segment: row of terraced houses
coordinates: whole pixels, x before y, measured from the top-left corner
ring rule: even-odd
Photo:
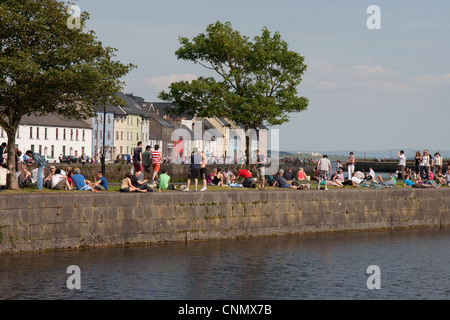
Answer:
[[[223,118],[203,118],[188,116],[175,116],[167,114],[166,109],[171,103],[157,102],[146,102],[143,98],[120,92],[116,94],[126,103],[120,106],[110,105],[102,107],[95,107],[96,116],[86,121],[66,119],[58,115],[52,114],[43,117],[31,116],[25,116],[22,120],[16,135],[16,146],[23,151],[30,150],[40,153],[50,160],[56,160],[61,156],[71,156],[80,157],[83,153],[92,158],[97,158],[101,156],[104,142],[106,160],[111,161],[115,160],[121,155],[132,155],[139,141],[143,142],[144,147],[148,145],[152,147],[159,145],[165,159],[173,161],[183,161],[194,148],[202,150],[211,158],[223,163],[225,158],[229,162],[243,160],[245,152],[245,135],[250,134],[251,148],[253,153],[258,147],[263,154],[267,154],[268,128],[264,126],[259,127],[256,131],[246,133],[240,125]],[[0,142],[6,142],[6,133],[0,127]]]

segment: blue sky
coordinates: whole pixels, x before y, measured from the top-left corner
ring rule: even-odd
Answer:
[[[242,0],[238,1],[196,0],[185,1],[173,0],[79,0],[74,3],[91,15],[87,28],[96,32],[98,38],[106,46],[117,48],[117,59],[125,63],[133,63],[139,67],[126,75],[124,92],[144,97],[148,101],[159,101],[156,95],[173,81],[190,80],[207,73],[203,68],[190,62],[177,60],[174,53],[179,47],[178,36],[192,38],[205,30],[208,25],[217,21],[230,21],[233,27],[251,38],[259,34],[264,26],[271,32],[279,32],[290,48],[304,56],[308,68],[299,87],[299,95],[307,97],[310,102],[307,111],[290,115],[290,122],[275,128],[280,130],[280,149],[305,151],[326,150],[344,150],[367,151],[391,148],[436,149],[450,149],[448,141],[450,110],[450,1],[443,0],[419,1],[372,1],[350,0],[292,1]],[[369,30],[365,23],[371,15],[366,12],[369,5],[378,5],[381,11],[381,30]]]

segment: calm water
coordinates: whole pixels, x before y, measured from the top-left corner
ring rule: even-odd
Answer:
[[[450,229],[428,229],[420,230],[300,236],[178,244],[80,250],[24,254],[0,255],[0,299],[99,299],[194,300],[261,300],[265,299],[288,300],[315,299],[431,299],[446,300],[450,298]],[[81,271],[81,290],[69,290],[66,283],[71,274],[66,273],[69,265],[78,265]],[[367,286],[367,268],[372,265],[380,266],[381,289],[369,290]]]

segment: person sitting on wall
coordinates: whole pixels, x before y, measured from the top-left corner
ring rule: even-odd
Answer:
[[[243,182],[242,183],[243,187],[250,188],[256,188],[256,185],[255,178],[252,177],[252,173],[247,169],[249,168],[243,168],[238,172],[236,180],[237,178],[238,180],[241,176],[243,178]]]
[[[297,173],[297,179],[298,181],[302,181],[307,180],[306,173],[304,172],[304,168],[302,167],[300,167],[298,172]]]
[[[357,172],[353,172],[351,180],[352,181],[352,185],[353,187],[357,187],[361,185],[361,183],[365,180],[362,178],[358,177],[358,173]]]
[[[147,189],[141,189],[137,188],[132,185],[131,180],[132,176],[131,173],[126,173],[124,179],[122,179],[119,192],[147,192]]]
[[[283,173],[284,175],[284,171],[283,169],[279,169],[278,173],[275,179],[274,187],[286,188],[290,188],[297,189],[297,186],[295,186],[291,184],[284,178]]]
[[[56,190],[64,190],[64,189],[68,190],[72,190],[71,186],[70,186],[68,181],[66,177],[61,173],[61,169],[57,168],[59,169],[56,169],[50,180],[51,184],[51,189]]]
[[[134,171],[134,175],[131,178],[131,183],[134,187],[139,189],[142,190],[146,189],[147,191],[152,192],[153,190],[148,183],[148,181],[147,179],[143,180],[140,180],[139,177],[141,173],[141,171]]]
[[[166,189],[170,190],[174,190],[174,185],[170,183],[170,179],[171,179],[167,172],[168,172],[167,169],[162,169],[162,172],[159,177],[159,184],[158,186],[160,190],[166,190]]]
[[[95,178],[95,182],[93,183],[93,187],[98,190],[101,191],[107,191],[109,186],[108,183],[107,179],[104,177],[101,171],[99,171],[98,170],[97,175]]]
[[[380,174],[378,177],[378,181],[379,180],[381,184],[387,187],[391,188],[396,186],[396,178],[391,174],[393,173],[389,173],[388,176],[389,180],[385,181],[383,179]]]
[[[77,191],[87,191],[98,192],[92,187],[92,183],[83,176],[79,168],[74,168],[74,173],[72,177],[72,180],[75,185]]]
[[[20,172],[18,174],[18,186],[21,187],[26,187],[28,184],[32,183],[31,174],[26,163],[22,163]]]

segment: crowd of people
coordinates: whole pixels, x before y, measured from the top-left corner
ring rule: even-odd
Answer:
[[[426,149],[422,153],[417,151],[414,160],[414,170],[408,168],[405,154],[403,150],[398,152],[398,170],[394,173],[389,173],[388,177],[384,179],[381,175],[376,175],[372,167],[368,172],[354,170],[357,166],[354,154],[350,152],[346,162],[336,161],[336,165],[333,170],[327,155],[314,162],[315,168],[313,174],[307,174],[301,166],[295,173],[292,168],[278,170],[276,175],[266,175],[267,158],[257,150],[256,155],[256,163],[250,167],[242,165],[237,172],[233,172],[227,167],[214,169],[208,173],[207,167],[209,163],[208,158],[203,151],[193,150],[189,160],[189,170],[187,178],[187,185],[181,190],[186,192],[191,190],[191,184],[194,191],[206,191],[209,186],[262,189],[269,187],[296,189],[311,189],[314,182],[316,189],[328,190],[329,185],[340,188],[349,187],[392,188],[399,185],[416,188],[440,188],[444,186],[450,186],[450,164],[444,172],[445,163],[438,151],[432,157]],[[48,164],[44,157],[38,153],[27,150],[21,160],[21,152],[16,149],[16,173],[18,185],[21,189],[32,184],[36,184],[37,189],[92,191],[92,192],[107,191],[109,187],[108,181],[103,175],[101,171],[97,172],[93,182],[87,179],[81,174],[80,168],[57,168],[52,165],[46,175],[45,170]],[[150,146],[146,146],[144,151],[141,140],[134,151],[132,159],[132,170],[124,176],[120,183],[120,192],[152,192],[156,190],[177,189],[171,180],[166,169],[161,170],[161,165],[164,160],[157,144],[152,151]],[[6,174],[10,173],[3,162],[0,172],[0,185],[6,186]],[[4,142],[1,146],[1,154],[7,148]],[[347,177],[344,176],[344,166],[347,166]],[[257,173],[254,178],[252,171]]]

